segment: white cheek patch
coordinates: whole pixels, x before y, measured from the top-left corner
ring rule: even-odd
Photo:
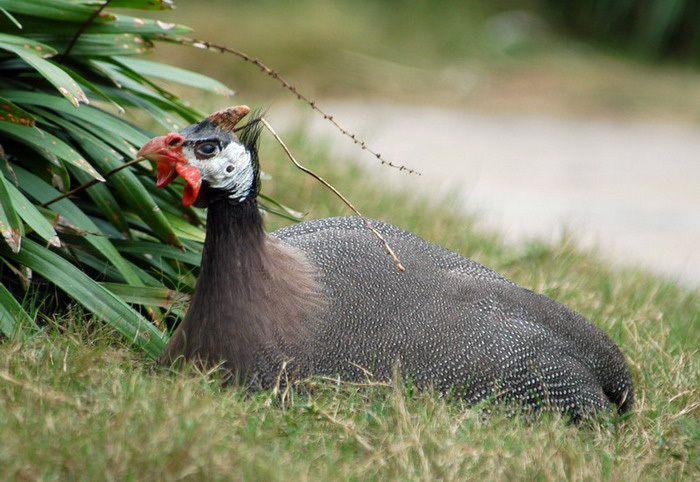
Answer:
[[[241,201],[251,193],[255,179],[255,171],[250,154],[242,145],[231,141],[218,155],[210,159],[200,160],[196,159],[193,152],[188,158],[195,159],[190,163],[201,171],[202,177],[210,186],[228,192],[228,198]]]

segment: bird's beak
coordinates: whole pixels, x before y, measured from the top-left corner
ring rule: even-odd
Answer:
[[[183,205],[189,206],[197,199],[201,185],[201,172],[196,167],[189,164],[183,155],[182,150],[183,137],[176,133],[171,133],[164,136],[157,137],[150,140],[138,151],[137,156],[156,161],[157,167],[157,175],[156,186],[161,188],[167,185],[176,178],[178,174],[187,182],[183,194]]]

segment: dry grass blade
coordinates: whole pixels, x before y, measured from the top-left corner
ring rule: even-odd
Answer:
[[[360,139],[354,134],[345,129],[329,114],[317,106],[316,102],[310,99],[298,91],[298,89],[282,77],[275,71],[267,66],[257,59],[245,53],[226,46],[214,44],[209,42],[191,38],[176,37],[160,34],[156,36],[161,39],[170,41],[199,48],[232,54],[258,67],[265,73],[279,82],[300,100],[309,105],[312,109],[320,114],[331,123],[344,135],[348,137],[363,150],[368,152],[378,159],[381,163],[397,169],[400,171],[405,171],[411,174],[421,175],[421,173],[415,170],[402,165],[395,164],[387,160],[380,154],[367,146],[366,142]]]
[[[281,146],[294,165],[299,169],[316,179],[329,189],[345,203],[357,216],[361,218],[366,226],[383,244],[385,250],[393,260],[398,271],[405,271],[405,268],[398,257],[383,236],[377,231],[369,220],[359,212],[357,208],[342,194],[333,186],[317,174],[299,163],[294,157],[284,142],[270,124],[263,118],[259,120],[266,127]]]
[[[336,378],[325,376],[318,376],[314,378],[322,382],[329,382],[333,386],[338,386],[341,384],[344,386],[352,387],[373,388],[380,387],[387,388],[392,386],[391,384],[384,382],[377,381],[359,382],[354,382],[343,380]]]
[[[361,446],[369,453],[372,453],[376,450],[372,446],[365,438],[360,435],[350,422],[344,422],[339,420],[335,417],[322,409],[318,409],[318,413],[335,425],[339,426],[347,433]]]

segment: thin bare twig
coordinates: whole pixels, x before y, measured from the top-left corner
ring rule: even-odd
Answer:
[[[402,165],[397,165],[383,158],[382,155],[367,146],[366,142],[362,140],[342,127],[332,116],[317,106],[316,102],[310,99],[300,92],[295,87],[282,77],[277,72],[263,64],[260,60],[245,53],[226,46],[216,44],[209,42],[191,38],[179,37],[175,37],[163,34],[157,34],[156,36],[161,39],[195,47],[214,51],[230,53],[258,67],[268,75],[279,82],[282,86],[288,90],[300,100],[304,102],[330,122],[344,135],[348,137],[363,150],[365,150],[378,159],[381,163],[397,169],[400,171],[405,171],[411,174],[421,175],[421,173],[415,170]]]
[[[59,62],[68,57],[69,54],[75,45],[77,41],[84,32],[93,22],[97,17],[109,4],[113,0],[105,0],[103,4],[93,12],[83,24],[79,28],[73,37],[63,53],[60,55]]]
[[[41,204],[42,207],[46,207],[49,205],[61,200],[85,189],[93,185],[103,181],[97,179],[93,179],[85,183],[50,200]],[[102,176],[104,180],[121,170],[129,166],[142,161],[147,160],[143,158],[136,158],[138,159],[131,160],[109,171]]]
[[[396,268],[400,271],[404,271],[405,269],[400,260],[383,236],[377,231],[369,220],[359,212],[350,201],[333,186],[316,173],[301,165],[294,157],[284,142],[269,123],[264,118],[260,118],[260,122],[266,127],[281,146],[294,165],[299,169],[316,179],[329,189],[345,203],[356,215],[362,219],[368,229],[383,243],[385,251],[390,255],[396,264]]]

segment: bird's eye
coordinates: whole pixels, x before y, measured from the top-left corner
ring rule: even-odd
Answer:
[[[226,169],[225,169],[227,173],[230,173],[234,171],[234,166],[230,164],[228,165],[227,165]]]
[[[195,154],[198,159],[207,159],[212,157],[218,153],[219,148],[217,144],[213,142],[205,142],[198,144],[195,148]]]

